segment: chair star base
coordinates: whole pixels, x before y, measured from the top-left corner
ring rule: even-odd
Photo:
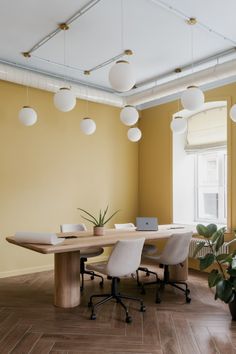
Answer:
[[[161,303],[161,298],[160,293],[162,293],[166,285],[170,285],[185,293],[186,304],[191,302],[190,294],[190,290],[187,283],[183,281],[171,281],[169,278],[169,270],[168,265],[164,265],[164,276],[163,280],[162,280],[158,278],[156,281],[144,283],[141,284],[141,293],[145,295],[145,291],[144,287],[148,285],[152,285],[155,284],[157,285],[156,294],[156,303]],[[184,287],[184,288],[180,286],[179,285],[185,286]],[[159,289],[158,287],[159,284]]]
[[[84,274],[90,275],[92,281],[95,277],[99,277],[101,280],[99,284],[102,288],[104,284],[104,278],[100,275],[94,272],[95,271],[90,271],[86,270],[85,263],[87,260],[87,258],[83,257],[81,257],[80,260],[80,272],[82,280],[80,290],[83,291],[84,287]]]
[[[88,304],[89,307],[92,307],[92,310],[90,318],[91,320],[95,320],[96,318],[95,310],[100,306],[113,299],[115,299],[117,303],[121,305],[125,311],[126,318],[125,319],[126,323],[131,323],[132,321],[132,317],[130,316],[129,315],[127,306],[123,303],[122,299],[132,300],[140,302],[140,311],[144,313],[146,309],[143,303],[143,300],[138,298],[130,297],[132,296],[122,295],[122,294],[118,292],[118,284],[120,279],[117,277],[113,277],[112,280],[111,289],[111,293],[109,294],[100,294],[92,295]],[[105,298],[95,304],[93,304],[93,299],[96,298]]]

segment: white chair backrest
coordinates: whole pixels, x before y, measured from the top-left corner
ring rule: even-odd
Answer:
[[[85,225],[83,224],[63,224],[59,226],[61,227],[60,228],[61,232],[72,232],[87,231],[87,229]]]
[[[158,261],[162,264],[171,265],[176,265],[181,263],[185,261],[185,260],[188,256],[189,251],[189,247],[192,236],[192,232],[189,232],[185,233],[181,233],[172,235],[168,241]]]
[[[132,223],[124,223],[120,224],[114,224],[116,230],[117,229],[122,230],[122,229],[125,230],[135,230],[135,225]]]
[[[115,276],[117,277],[129,275],[137,270],[140,264],[141,260],[141,254],[145,239],[143,237],[138,239],[117,241],[117,242],[113,248],[112,252],[109,258],[107,265],[107,274],[114,277]]]

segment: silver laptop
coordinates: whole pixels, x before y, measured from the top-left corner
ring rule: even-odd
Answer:
[[[156,217],[137,217],[136,220],[136,227],[137,231],[157,231],[158,229],[158,221]]]

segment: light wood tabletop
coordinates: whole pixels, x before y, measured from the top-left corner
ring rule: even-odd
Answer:
[[[54,304],[59,307],[65,308],[69,308],[77,306],[80,304],[80,250],[90,247],[98,247],[112,246],[119,240],[138,238],[144,237],[147,242],[150,240],[167,239],[174,234],[192,231],[191,227],[180,227],[172,225],[160,225],[158,231],[149,231],[121,230],[109,229],[105,230],[104,236],[93,236],[92,232],[61,233],[57,234],[60,237],[73,237],[71,238],[66,238],[62,243],[55,245],[24,243],[16,241],[13,236],[5,238],[9,243],[35,251],[44,254],[54,254]]]

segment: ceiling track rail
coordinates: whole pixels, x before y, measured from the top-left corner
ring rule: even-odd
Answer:
[[[124,56],[129,55],[127,56],[133,55],[133,54],[132,50],[128,49],[126,50],[125,50],[121,53],[115,56],[92,68],[88,70],[85,70],[84,73],[86,75],[90,75],[91,72],[99,69],[110,64],[111,63],[118,60]]]
[[[135,85],[135,89],[140,89],[146,86],[152,86],[154,87],[165,82],[171,81],[178,78],[193,74],[199,71],[206,69],[206,67],[211,67],[216,68],[221,62],[219,61],[225,62],[235,60],[236,56],[236,47],[234,47],[229,49],[215,54],[187,65],[180,68],[176,68],[173,70],[148,80],[140,82]],[[204,65],[204,69],[200,68]],[[129,94],[133,94],[132,90]]]
[[[191,23],[191,19],[193,19],[193,17],[187,15],[178,9],[172,6],[167,4],[162,0],[148,0],[170,12],[183,19],[189,24],[194,24],[209,32],[214,34],[220,38],[225,40],[229,42],[231,45],[236,46],[236,41],[215,30],[204,23],[198,20],[194,23]]]
[[[22,51],[22,55],[26,58],[30,58],[32,57],[42,61],[44,61],[54,65],[61,66],[70,69],[78,71],[82,71],[84,75],[90,75],[92,72],[104,67],[118,60],[124,56],[129,55],[133,55],[132,50],[128,49],[125,50],[121,53],[89,69],[83,70],[77,67],[72,66],[59,63],[48,60],[44,58],[41,58],[32,54],[37,50],[49,41],[59,33],[59,32],[69,30],[69,25],[75,21],[91,9],[102,0],[92,0],[79,10],[72,16],[64,22],[59,24],[57,28],[46,36],[32,47],[29,51],[23,52]]]
[[[27,58],[30,58],[32,53],[36,51],[50,40],[56,35],[60,32],[64,30],[68,30],[70,25],[80,17],[86,13],[101,1],[102,0],[91,0],[90,2],[85,5],[72,16],[64,22],[60,24],[57,28],[47,35],[41,40],[37,43],[28,51],[22,52],[22,55]]]

